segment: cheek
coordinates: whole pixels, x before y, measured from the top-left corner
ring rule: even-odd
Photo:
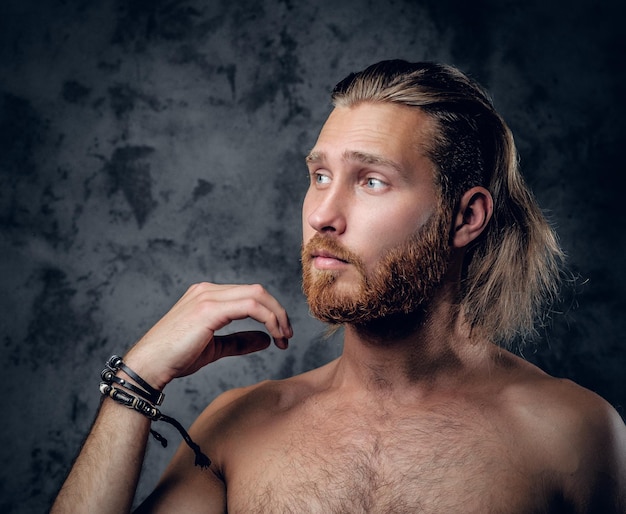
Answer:
[[[411,205],[412,208],[408,208],[400,209],[392,207],[387,209],[378,209],[367,214],[364,220],[365,224],[370,228],[373,238],[386,246],[398,241],[403,241],[408,237],[416,233],[428,220],[435,210],[430,208],[424,209],[417,209]]]
[[[365,230],[360,235],[359,246],[365,250],[360,254],[367,268],[374,266],[384,252],[405,242],[409,238],[415,235],[428,220],[435,211],[434,207],[426,209],[380,209],[363,215],[362,224]]]

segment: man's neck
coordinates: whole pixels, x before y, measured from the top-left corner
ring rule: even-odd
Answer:
[[[365,325],[345,325],[344,351],[336,369],[336,379],[347,386],[389,393],[411,390],[426,392],[433,389],[455,387],[476,370],[486,365],[493,357],[494,346],[481,339],[471,338],[456,305],[440,300],[433,309],[423,315],[411,316],[397,316]]]

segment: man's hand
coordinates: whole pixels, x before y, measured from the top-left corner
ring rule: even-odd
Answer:
[[[270,337],[263,332],[241,332],[225,336],[216,336],[215,332],[226,326],[234,320],[250,318],[264,324],[278,348],[287,349],[288,340],[293,334],[287,313],[277,300],[260,285],[220,285],[208,283],[192,285],[171,310],[128,352],[124,359],[127,365],[154,387],[160,390],[173,379],[191,374],[208,364],[226,356],[241,355],[265,349],[270,345]]]
[[[207,364],[225,356],[245,354],[266,348],[270,343],[270,337],[262,332],[244,332],[221,337],[214,333],[236,319],[252,318],[263,324],[279,348],[286,348],[288,339],[293,335],[286,312],[275,298],[258,285],[219,285],[204,283],[192,286],[164,317],[129,351],[125,358],[126,364],[151,385],[160,390],[174,378],[191,374]],[[52,508],[53,513],[82,512],[105,514],[129,512],[135,492],[150,427],[150,420],[111,401],[105,401],[101,406],[100,412],[85,443]]]

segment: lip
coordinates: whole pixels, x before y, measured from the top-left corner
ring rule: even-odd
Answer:
[[[323,251],[315,251],[312,255],[313,263],[316,269],[323,270],[339,269],[349,264],[348,262],[342,259],[335,255],[331,252]]]
[[[321,250],[318,251],[314,251],[312,255],[314,259],[315,258],[319,257],[324,258],[335,259],[343,262],[347,262],[330,252]]]

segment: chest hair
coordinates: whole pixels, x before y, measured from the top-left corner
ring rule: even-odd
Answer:
[[[425,415],[376,415],[334,410],[299,416],[279,434],[259,469],[255,465],[235,483],[247,484],[247,490],[229,489],[229,511],[351,513],[516,512],[512,504],[520,501],[530,484],[509,446],[503,441],[498,432],[481,415],[459,416],[447,409]]]

